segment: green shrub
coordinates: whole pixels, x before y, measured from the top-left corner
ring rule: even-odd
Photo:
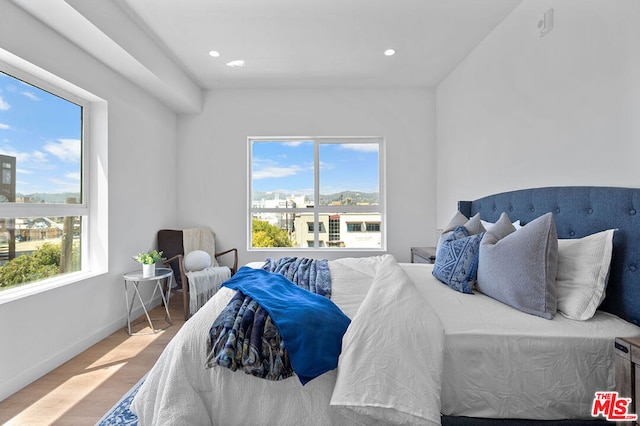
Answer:
[[[16,285],[39,280],[57,275],[59,273],[60,251],[60,246],[47,243],[43,243],[37,250],[30,254],[19,256],[7,262],[4,266],[0,267],[0,287],[8,287]]]
[[[286,230],[274,226],[265,221],[253,218],[252,221],[252,247],[293,247]]]

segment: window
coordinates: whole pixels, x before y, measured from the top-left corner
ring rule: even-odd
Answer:
[[[369,232],[380,232],[380,223],[373,223],[369,222],[365,224],[366,226],[366,231]]]
[[[249,138],[249,211],[251,227],[248,240],[248,249],[269,247],[352,249],[384,249],[384,146],[382,138],[362,137],[337,138],[319,137],[315,138]],[[371,234],[363,232],[363,223],[375,223],[379,232]],[[264,244],[266,224],[270,226],[271,244]]]
[[[307,222],[307,231],[312,234],[313,234],[314,230],[314,222]],[[319,223],[319,232],[322,233],[326,232],[326,230],[323,223],[321,223],[323,222]]]
[[[338,245],[340,240],[340,215],[333,215],[329,217],[329,241],[331,244]]]
[[[6,300],[5,294],[81,271],[87,272],[91,263],[88,245],[90,215],[88,191],[86,191],[89,163],[95,163],[94,157],[88,162],[87,138],[95,132],[88,127],[91,106],[97,98],[1,50],[0,59],[9,59],[11,63],[0,62],[0,225],[0,299]],[[102,114],[96,114],[96,123],[106,123],[106,107]],[[95,255],[105,256],[105,247],[95,244]],[[105,221],[103,215],[94,221],[93,227]],[[97,261],[94,265],[96,273],[100,268]],[[104,152],[98,147],[94,154]],[[36,71],[37,76],[24,70]]]
[[[347,222],[347,232],[361,232],[362,228],[362,224],[359,222]]]

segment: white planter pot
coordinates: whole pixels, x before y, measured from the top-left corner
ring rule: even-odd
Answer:
[[[143,277],[151,277],[155,275],[155,264],[144,264],[142,265],[143,271]]]

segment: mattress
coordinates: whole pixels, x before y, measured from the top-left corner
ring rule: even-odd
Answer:
[[[400,264],[401,268],[409,275],[444,325],[445,347],[441,396],[442,403],[441,410],[444,415],[496,418],[554,419],[571,418],[590,418],[595,391],[615,390],[614,361],[614,337],[619,336],[640,336],[640,328],[613,315],[600,311],[588,321],[574,321],[557,314],[552,321],[523,313],[478,292],[472,295],[455,292],[431,275],[433,264]]]

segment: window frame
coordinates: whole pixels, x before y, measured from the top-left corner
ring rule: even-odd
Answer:
[[[334,251],[387,252],[387,241],[386,180],[386,142],[384,137],[378,136],[291,136],[284,137],[263,136],[249,136],[247,140],[248,178],[247,187],[247,216],[248,220],[247,231],[247,251]],[[253,149],[253,142],[291,142],[294,141],[309,141],[314,143],[314,194],[313,207],[293,208],[256,208],[252,207],[253,183],[252,173]],[[330,205],[320,206],[320,157],[319,152],[321,144],[353,144],[355,143],[377,143],[379,147],[378,152],[378,189],[379,201],[377,205],[346,205],[334,206]],[[314,218],[313,227],[314,247],[252,247],[252,218],[255,213],[312,213]],[[319,219],[321,214],[330,215],[350,213],[380,213],[380,232],[381,238],[380,247],[331,247],[327,244],[321,244],[322,223]],[[325,228],[324,232],[328,235],[329,230]]]
[[[106,101],[79,87],[0,48],[0,71],[14,78],[52,94],[81,107],[81,163],[80,167],[81,181],[81,201],[75,204],[23,203],[0,203],[0,217],[11,218],[81,216],[81,267],[79,271],[63,274],[0,291],[0,304],[5,303],[44,291],[73,283],[108,272],[108,241],[98,236],[108,231],[107,206],[108,183],[106,172],[108,147],[106,130],[108,122]]]

